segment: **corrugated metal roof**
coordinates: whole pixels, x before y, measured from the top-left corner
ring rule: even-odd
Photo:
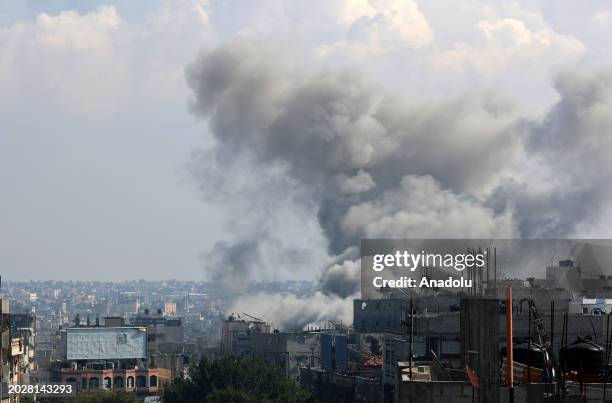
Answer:
[[[146,358],[147,354],[146,328],[136,327],[115,327],[111,328],[101,327],[85,327],[81,328],[67,328],[67,360],[102,360]]]

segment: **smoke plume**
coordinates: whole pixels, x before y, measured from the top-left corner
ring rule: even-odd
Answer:
[[[605,201],[611,196],[607,180],[611,170],[612,76],[608,71],[589,74],[569,72],[558,77],[555,84],[561,100],[539,121],[526,119],[512,100],[496,92],[475,92],[436,102],[415,102],[391,93],[353,71],[309,70],[295,54],[256,43],[231,43],[201,54],[186,70],[187,81],[194,94],[191,110],[206,120],[216,143],[211,151],[195,153],[190,166],[206,197],[222,202],[236,217],[232,225],[238,239],[219,244],[214,266],[228,271],[215,270],[215,279],[222,281],[241,276],[244,280],[270,270],[270,256],[294,247],[294,256],[272,264],[272,271],[288,273],[293,277],[315,277],[317,288],[309,298],[286,296],[250,296],[236,302],[253,308],[262,307],[257,315],[272,315],[281,326],[293,328],[334,317],[350,318],[351,298],[358,293],[358,255],[355,246],[365,237],[411,238],[464,237],[476,238],[557,237],[576,236],[605,212]]]

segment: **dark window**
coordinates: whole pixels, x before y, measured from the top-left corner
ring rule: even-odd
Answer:
[[[117,388],[123,388],[124,386],[124,382],[123,377],[119,376],[118,376],[114,378],[114,387]]]
[[[136,379],[136,386],[139,387],[146,387],[146,377],[144,376],[137,376]]]
[[[91,377],[90,379],[89,377],[89,381],[88,385],[90,389],[95,389],[99,388],[99,379],[96,377]]]

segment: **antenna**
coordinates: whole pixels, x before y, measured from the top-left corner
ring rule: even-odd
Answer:
[[[262,319],[255,317],[246,313],[242,312],[242,314],[256,321],[261,322],[265,322]]]

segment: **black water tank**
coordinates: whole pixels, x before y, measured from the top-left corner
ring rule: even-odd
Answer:
[[[589,338],[585,339],[578,337],[576,341],[560,349],[559,355],[561,368],[566,371],[573,371],[596,375],[603,373],[605,368],[605,352],[604,348],[594,343]]]
[[[514,343],[513,350],[513,360],[522,364],[526,365],[530,365],[535,368],[544,368],[544,355],[542,349],[540,345],[532,342],[531,345],[531,357],[529,357],[529,342],[520,342],[518,343]],[[501,357],[506,357],[506,347],[503,347],[500,352]]]

